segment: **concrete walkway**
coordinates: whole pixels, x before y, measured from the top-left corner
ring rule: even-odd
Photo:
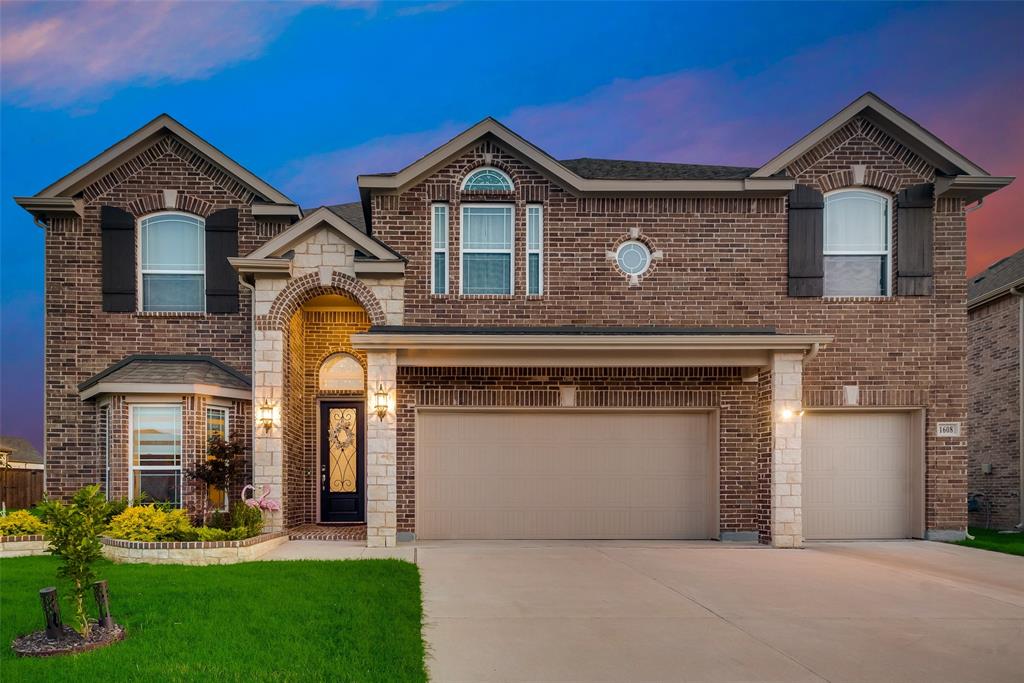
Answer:
[[[418,562],[423,575],[428,661],[433,681],[784,681],[1020,682],[1024,674],[1024,558],[927,542],[818,544],[802,551],[696,543],[583,543],[418,543]]]

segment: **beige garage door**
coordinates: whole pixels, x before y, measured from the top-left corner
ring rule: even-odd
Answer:
[[[712,454],[709,414],[550,411],[546,412],[508,411],[497,412],[421,411],[417,417],[416,490],[416,526],[418,538],[430,539],[693,539],[710,537],[717,518],[711,492]]]
[[[806,415],[803,419],[803,528],[806,539],[870,539],[905,538],[911,535],[912,504],[911,439],[911,415],[894,412],[862,413],[820,412]]]

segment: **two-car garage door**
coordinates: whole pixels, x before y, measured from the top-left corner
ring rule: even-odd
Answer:
[[[550,410],[545,412],[514,410],[492,411],[421,411],[417,417],[416,488],[417,537],[425,539],[704,539],[717,534],[717,487],[713,430],[709,413]]]

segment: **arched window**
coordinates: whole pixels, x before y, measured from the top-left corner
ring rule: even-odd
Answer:
[[[205,310],[205,224],[202,219],[186,214],[170,212],[163,212],[144,217],[140,222],[142,310],[165,312],[201,312]]]
[[[891,224],[890,197],[874,191],[859,189],[835,191],[826,195],[824,205],[824,296],[886,296],[890,295],[891,263]]]
[[[485,167],[476,170],[469,174],[462,185],[462,190],[475,191],[507,192],[512,191],[513,187],[511,179],[503,172],[495,168],[489,167]]]
[[[319,390],[324,391],[363,391],[365,383],[363,366],[356,358],[349,354],[344,352],[331,355],[322,363],[319,373]]]

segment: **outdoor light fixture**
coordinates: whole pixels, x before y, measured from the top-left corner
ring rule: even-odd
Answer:
[[[383,421],[388,412],[388,391],[384,388],[383,384],[379,384],[378,388],[374,395],[375,399],[374,409],[380,421]]]
[[[782,410],[781,415],[784,420],[790,420],[794,417],[799,417],[803,416],[804,412],[802,409],[797,411],[788,408]]]
[[[265,433],[269,433],[273,427],[274,421],[274,407],[269,402],[265,402],[258,408],[258,420],[259,424]]]

